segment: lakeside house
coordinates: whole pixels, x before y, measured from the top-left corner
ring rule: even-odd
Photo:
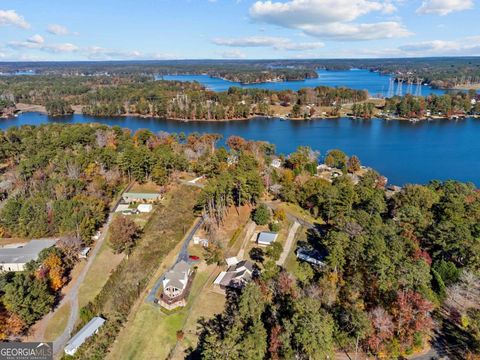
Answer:
[[[162,199],[162,194],[158,193],[145,193],[129,192],[125,192],[122,196],[122,198],[123,202],[129,204],[134,202],[145,203],[152,203],[158,201]]]
[[[261,232],[258,234],[257,241],[258,245],[263,245],[268,246],[272,244],[277,239],[278,235],[278,233],[270,232]]]
[[[214,281],[214,285],[218,286],[224,290],[228,288],[239,289],[243,288],[247,283],[251,281],[254,272],[254,268],[253,264],[249,261],[245,260],[239,261],[235,258],[230,258],[226,260],[228,267],[226,271],[222,271]]]
[[[277,169],[281,168],[282,164],[282,163],[281,159],[277,158],[273,158],[275,159],[272,159],[270,166],[274,168],[278,168]]]
[[[39,255],[42,250],[55,246],[56,240],[52,239],[40,239],[38,240],[32,240],[26,244],[17,244],[13,246],[1,248],[0,251],[0,271],[23,271],[27,263],[34,260],[37,260]]]
[[[174,265],[174,267],[166,273],[163,282],[163,291],[160,297],[160,305],[169,310],[186,305],[186,298],[188,294],[188,290],[191,283],[192,273],[190,266],[187,262],[183,260]]]
[[[97,333],[100,327],[103,326],[106,320],[100,317],[94,317],[76,334],[68,341],[66,347],[65,345],[64,352],[69,355],[73,356],[81,345],[90,337]]]

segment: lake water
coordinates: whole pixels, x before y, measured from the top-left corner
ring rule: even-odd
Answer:
[[[187,81],[197,81],[213,91],[224,91],[233,86],[245,88],[259,88],[278,91],[283,90],[292,90],[296,91],[302,88],[322,86],[337,87],[345,87],[362,90],[367,90],[372,97],[388,96],[390,76],[361,69],[355,69],[343,71],[331,71],[319,69],[317,72],[320,76],[315,79],[307,79],[302,81],[275,82],[244,85],[237,82],[233,82],[217,78],[213,78],[207,75],[167,75],[162,78],[166,80]],[[424,96],[431,94],[444,94],[446,90],[433,89],[429,86],[421,85],[421,89],[420,94]],[[409,92],[416,93],[416,86],[409,87],[403,83],[402,90],[403,95]],[[394,94],[397,94],[398,84],[394,85]]]
[[[401,185],[407,183],[425,183],[432,179],[470,181],[480,187],[480,120],[471,118],[457,121],[446,120],[412,123],[405,121],[389,121],[381,119],[363,120],[354,120],[349,118],[296,121],[283,121],[279,119],[260,119],[226,122],[189,122],[131,117],[107,118],[96,118],[80,115],[75,115],[63,118],[53,118],[37,113],[25,113],[16,118],[0,120],[0,129],[28,124],[35,125],[53,122],[72,123],[84,123],[95,122],[110,125],[117,125],[134,131],[141,128],[146,128],[156,132],[160,131],[189,133],[193,132],[222,134],[224,139],[231,135],[238,135],[247,139],[268,141],[276,145],[278,153],[290,153],[301,145],[307,145],[321,152],[322,157],[329,149],[338,148],[350,155],[358,155],[364,165],[371,166],[389,178],[390,183]]]

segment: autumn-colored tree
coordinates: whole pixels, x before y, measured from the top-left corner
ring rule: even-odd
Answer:
[[[360,170],[361,166],[361,164],[359,158],[356,156],[354,155],[349,158],[347,166],[348,172],[353,173],[354,173]]]
[[[109,242],[111,246],[115,253],[125,252],[128,254],[130,254],[135,244],[135,242],[139,234],[139,229],[135,222],[129,218],[124,216],[117,216],[112,222],[110,227],[110,231]]]
[[[285,221],[286,217],[286,213],[284,208],[279,208],[275,210],[274,211],[273,219],[277,221],[281,222]]]
[[[227,140],[226,144],[227,144],[228,147],[235,151],[239,151],[243,149],[245,147],[246,141],[242,138],[238,136],[230,136]]]
[[[42,263],[37,271],[38,277],[40,279],[44,273],[48,277],[49,283],[51,290],[55,292],[62,288],[66,282],[65,271],[64,265],[60,257],[56,253],[52,252]]]
[[[22,334],[26,327],[26,325],[22,318],[17,315],[12,313],[8,318],[6,323],[7,325],[8,332],[10,335],[17,336],[21,334]]]
[[[379,354],[386,351],[389,342],[393,337],[394,330],[394,326],[393,321],[391,315],[386,312],[383,308],[377,307],[370,312],[370,318],[372,323],[373,333],[368,337],[366,342],[370,350],[375,354]]]
[[[405,348],[412,347],[415,333],[428,334],[431,330],[433,326],[433,322],[430,313],[433,309],[433,305],[418,293],[411,291],[399,291],[397,294],[397,298],[393,306],[392,311],[395,328],[395,332],[400,343]]]

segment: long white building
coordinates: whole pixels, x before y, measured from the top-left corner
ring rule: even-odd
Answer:
[[[26,264],[33,260],[37,260],[41,251],[54,245],[57,240],[51,239],[40,239],[38,240],[32,240],[26,244],[20,244],[15,246],[0,248],[0,271],[23,271]]]

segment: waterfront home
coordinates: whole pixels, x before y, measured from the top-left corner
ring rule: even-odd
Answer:
[[[162,196],[162,194],[158,193],[143,193],[125,192],[122,196],[122,198],[123,202],[128,204],[131,203],[135,202],[144,203],[152,203],[161,200]]]
[[[97,333],[100,327],[105,323],[105,319],[98,317],[94,317],[75,335],[68,341],[64,349],[65,353],[71,356],[73,356],[81,345],[90,337]]]
[[[278,158],[274,158],[271,162],[270,166],[278,169],[281,168],[282,164],[282,161]]]
[[[249,261],[245,260],[239,261],[235,258],[230,258],[226,260],[229,265],[226,271],[221,272],[217,278],[215,279],[214,284],[224,290],[228,288],[239,289],[243,288],[247,283],[251,281],[254,272],[254,268],[253,264]]]
[[[188,294],[188,289],[191,282],[191,274],[192,274],[190,266],[187,262],[182,260],[176,264],[171,270],[166,273],[163,282],[163,291],[160,300],[160,305],[168,309],[174,309],[174,308],[186,305],[186,297]]]
[[[31,261],[37,260],[39,255],[42,250],[55,246],[56,240],[50,239],[40,239],[38,240],[32,240],[26,244],[18,244],[6,247],[0,249],[0,271],[23,271],[27,263]]]
[[[325,164],[321,164],[317,166],[317,172],[322,172],[331,171],[332,169],[331,167]]]
[[[258,245],[263,245],[268,246],[272,244],[277,239],[278,235],[278,233],[270,232],[261,232],[258,234],[257,241]]]

